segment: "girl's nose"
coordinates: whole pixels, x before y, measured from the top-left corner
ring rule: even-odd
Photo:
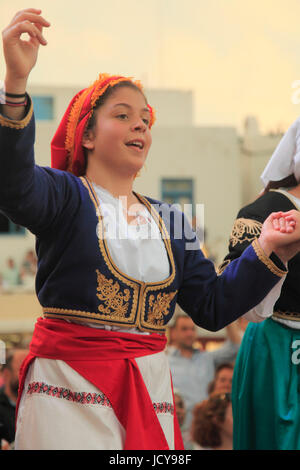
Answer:
[[[138,131],[142,131],[144,132],[146,130],[147,126],[145,122],[144,122],[142,118],[139,118],[133,125],[133,127],[132,125],[133,130]]]

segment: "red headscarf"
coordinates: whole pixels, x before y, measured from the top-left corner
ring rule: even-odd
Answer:
[[[85,159],[82,144],[83,134],[98,99],[109,88],[123,81],[129,81],[142,90],[142,84],[138,81],[133,81],[130,77],[114,76],[106,74],[100,74],[98,79],[89,87],[78,92],[71,101],[51,142],[51,164],[53,168],[68,171],[78,176],[82,176],[85,171]],[[153,124],[155,119],[152,107],[148,105],[150,112],[150,129]]]

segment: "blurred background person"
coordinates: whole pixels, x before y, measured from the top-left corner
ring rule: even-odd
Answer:
[[[3,383],[2,387],[0,389],[0,420],[1,438],[8,442],[12,448],[15,437],[15,414],[19,383],[19,371],[22,363],[28,353],[28,351],[24,349],[15,349],[7,353],[6,363],[2,365],[2,370],[1,372]]]
[[[186,417],[186,409],[183,397],[179,389],[175,388],[174,391],[174,401],[176,413],[182,437],[185,449],[191,449],[190,436],[189,432],[186,431],[184,426]]]
[[[231,393],[232,387],[232,382],[234,369],[234,365],[231,363],[223,363],[216,368],[215,377],[213,381],[209,384],[208,391],[209,394],[216,393]]]
[[[209,396],[211,397],[195,406],[193,414],[192,430],[193,450],[232,450],[233,444],[233,422],[232,411],[231,394],[226,393],[224,394],[216,394]]]
[[[23,261],[20,268],[20,280],[24,290],[31,292],[34,292],[35,286],[35,278],[37,270],[37,260],[35,254],[33,250],[28,250],[26,253]]]
[[[3,274],[3,281],[7,286],[8,287],[14,287],[19,285],[20,283],[20,278],[19,271],[13,258],[9,257],[11,258],[8,258],[6,263],[6,267],[3,271],[2,276]]]
[[[3,278],[3,276],[1,272],[0,274],[0,294],[4,293],[5,291],[6,284]]]
[[[33,250],[28,250],[25,255],[24,259],[22,262],[20,270],[21,276],[21,278],[26,275],[31,276],[35,276],[37,271],[37,259],[35,254]]]
[[[195,347],[197,336],[196,326],[191,318],[184,313],[180,313],[176,316],[173,328],[173,333],[174,341],[167,351],[169,359],[174,387],[180,390],[186,409],[186,417],[182,429],[183,440],[185,441],[186,448],[190,448],[188,444],[194,406],[208,397],[208,388],[210,383],[214,380],[216,368],[221,364],[234,361],[239,349],[241,338],[236,322],[226,327],[227,338],[223,345],[212,351],[203,351]]]
[[[184,401],[180,392],[178,389],[174,389],[174,401],[177,417],[180,428],[183,426],[186,414],[185,406]]]

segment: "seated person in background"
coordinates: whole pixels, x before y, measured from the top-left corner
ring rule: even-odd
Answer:
[[[214,380],[211,382],[208,388],[208,394],[217,393],[231,393],[234,365],[230,363],[223,363],[217,367]]]
[[[3,272],[3,281],[6,283],[7,287],[12,287],[17,286],[20,284],[20,280],[19,271],[13,258],[8,258],[7,261],[6,265],[7,267],[6,268]]]
[[[19,371],[22,363],[28,353],[28,350],[16,349],[7,354],[6,363],[2,365],[1,378],[3,380],[3,384],[0,390],[0,418],[1,438],[3,439],[13,447],[15,436],[15,414],[19,383]]]
[[[177,417],[180,428],[182,428],[185,419],[186,413],[184,401],[179,390],[178,389],[174,389],[174,401]]]
[[[37,260],[35,254],[33,250],[28,250],[25,256],[21,266],[21,276],[26,275],[35,276],[37,271]]]
[[[231,395],[226,393],[227,394],[213,394],[210,398],[195,406],[193,415],[192,430],[193,450],[232,450],[233,430],[233,423],[232,412]]]
[[[21,282],[23,286],[26,290],[30,290],[33,291],[35,287],[35,278],[37,270],[37,260],[33,250],[28,250],[22,263],[20,270],[20,276]]]
[[[4,292],[5,292],[5,288],[6,284],[3,278],[3,276],[1,272],[0,275],[0,294]]]
[[[208,386],[214,378],[216,367],[225,362],[233,362],[239,349],[241,338],[236,322],[226,327],[227,338],[223,345],[217,349],[212,351],[202,351],[195,347],[197,336],[196,326],[190,317],[183,313],[177,313],[173,329],[175,343],[168,348],[168,354],[174,387],[179,389],[185,403],[186,411],[186,418],[182,430],[183,439],[187,443],[189,438],[193,409],[196,404],[201,402],[208,397]]]

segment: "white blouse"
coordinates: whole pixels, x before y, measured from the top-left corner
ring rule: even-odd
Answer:
[[[103,219],[106,240],[109,252],[115,265],[128,276],[143,282],[159,282],[169,277],[170,269],[167,252],[158,226],[150,213],[145,206],[138,205],[138,210],[131,209],[130,216],[133,211],[137,216],[132,222],[128,223],[126,213],[123,209],[126,201],[121,198],[116,198],[108,191],[96,184],[92,183],[98,198]],[[142,332],[135,328],[124,328],[116,326],[102,325],[96,325],[93,323],[87,323],[90,327],[103,328],[109,330],[120,331],[143,334],[150,334],[146,332]]]

